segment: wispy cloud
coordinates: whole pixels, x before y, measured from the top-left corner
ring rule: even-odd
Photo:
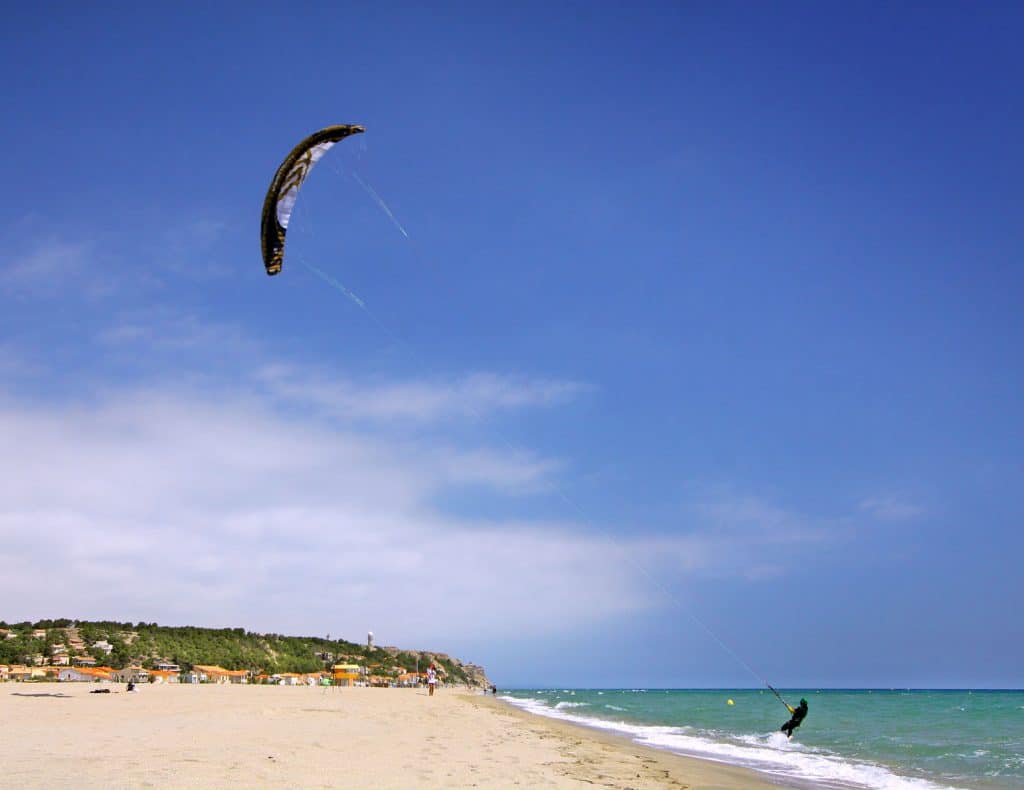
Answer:
[[[141,347],[152,351],[189,349],[213,355],[229,350],[233,353],[255,350],[259,345],[240,327],[231,323],[205,320],[193,313],[154,308],[146,311],[127,311],[120,313],[117,319],[98,330],[93,338],[99,344],[113,350],[131,347]]]
[[[17,256],[0,270],[0,285],[10,293],[37,296],[51,296],[63,291],[71,284],[79,285],[86,272],[93,245],[85,242],[70,242],[52,238],[39,242],[22,255]]]
[[[201,281],[224,277],[235,273],[235,268],[213,253],[229,231],[228,223],[214,217],[194,217],[169,226],[164,223],[160,232],[156,234],[159,243],[150,249],[147,256],[162,273],[169,273],[175,277]]]
[[[0,377],[9,381],[15,381],[38,372],[39,368],[37,364],[28,360],[16,347],[10,344],[0,344]]]
[[[885,521],[898,522],[913,520],[925,515],[927,511],[925,507],[904,495],[898,494],[886,494],[867,498],[860,503],[860,509],[877,519]]]
[[[489,373],[475,373],[461,377],[449,383],[437,380],[382,384],[378,386],[357,385],[351,381],[332,376],[313,373],[282,365],[268,365],[259,372],[259,379],[281,398],[310,405],[331,414],[348,418],[430,420],[451,417],[481,416],[495,411],[555,405],[567,402],[586,390],[586,386],[580,382],[523,378]]]
[[[832,539],[841,527],[838,521],[812,517],[782,506],[762,496],[737,491],[726,485],[691,484],[683,510],[690,513],[703,531],[720,537],[756,541],[760,544],[813,544]]]

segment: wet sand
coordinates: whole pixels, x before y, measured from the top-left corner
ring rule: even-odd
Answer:
[[[416,689],[311,688],[307,687],[147,685],[130,695],[123,685],[110,685],[111,694],[89,694],[98,685],[73,683],[0,683],[0,719],[7,727],[0,744],[0,787],[121,787],[198,788],[236,786],[250,787],[439,788],[491,787],[612,788],[756,788],[774,786],[753,772],[639,746],[626,739],[517,711],[492,698],[446,689],[432,697]]]

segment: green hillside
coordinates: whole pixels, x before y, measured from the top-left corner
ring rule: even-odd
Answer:
[[[462,662],[445,654],[377,647],[371,648],[347,640],[254,633],[241,628],[223,629],[165,626],[145,622],[83,621],[59,619],[9,624],[0,620],[0,664],[52,664],[59,655],[75,656],[90,655],[102,664],[117,669],[136,663],[149,668],[160,662],[176,663],[184,672],[194,665],[218,665],[228,669],[246,669],[256,673],[313,672],[329,668],[333,663],[354,663],[367,667],[371,674],[389,674],[398,667],[408,671],[424,670],[432,661],[442,668],[448,682],[482,684],[486,680],[482,668]]]

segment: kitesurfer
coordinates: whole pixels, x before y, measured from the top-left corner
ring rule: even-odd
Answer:
[[[805,698],[801,698],[799,704],[795,709],[788,706],[792,715],[790,719],[779,729],[791,738],[794,730],[799,727],[806,716],[808,712],[808,704]]]

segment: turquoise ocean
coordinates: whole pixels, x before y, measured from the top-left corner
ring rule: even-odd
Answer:
[[[500,692],[506,702],[530,712],[618,733],[645,745],[758,770],[781,785],[800,788],[1024,788],[1024,691],[952,690],[779,690],[793,706],[804,696],[809,702],[809,715],[790,741],[778,729],[789,713],[768,690],[534,689]]]

